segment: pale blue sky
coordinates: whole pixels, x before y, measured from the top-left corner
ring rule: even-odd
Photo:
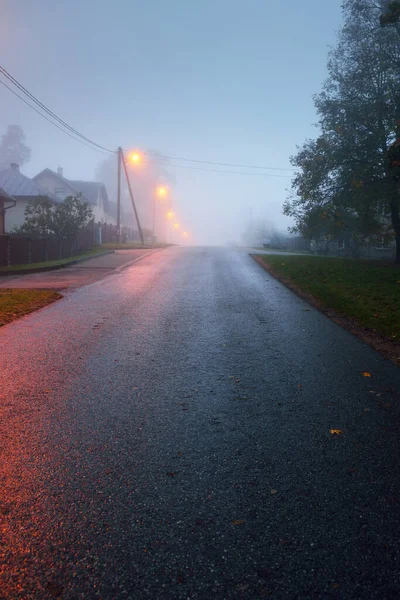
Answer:
[[[287,0],[283,2],[268,0],[113,0],[2,0],[0,7],[0,63],[54,112],[85,135],[108,147],[141,147],[155,149],[166,155],[214,161],[290,168],[289,156],[306,137],[315,135],[314,124],[316,117],[311,95],[319,91],[325,77],[328,47],[334,43],[342,21],[341,0]],[[291,179],[268,177],[232,175],[176,168],[175,201],[183,223],[199,244],[238,240],[251,207],[255,218],[271,219],[284,228],[290,223],[280,212]],[[32,154],[31,162],[23,168],[29,177],[46,167],[63,166],[65,175],[73,179],[92,179],[96,164],[104,156],[75,142],[43,120],[5,89],[0,87],[0,134],[11,122],[23,126]]]

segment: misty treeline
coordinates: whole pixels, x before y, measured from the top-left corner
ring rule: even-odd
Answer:
[[[399,182],[395,180],[388,158],[388,150],[395,140],[400,138],[400,2],[389,2],[385,0],[346,0],[343,5],[344,24],[340,32],[337,45],[329,54],[327,78],[320,93],[313,97],[318,116],[319,135],[314,139],[307,139],[291,159],[291,164],[299,169],[292,181],[291,193],[284,205],[284,213],[296,220],[292,231],[316,241],[337,239],[350,241],[355,256],[362,243],[396,239],[396,262],[400,262]]]
[[[286,241],[287,235],[277,229],[277,228],[273,222],[268,220],[255,219],[250,221],[243,232],[241,239],[244,246],[260,247],[265,244],[272,246],[284,246]]]
[[[28,162],[31,156],[31,149],[25,145],[25,135],[20,125],[13,125],[9,125],[6,131],[2,136],[0,142],[0,171],[9,168],[11,163],[15,163],[21,166]]]

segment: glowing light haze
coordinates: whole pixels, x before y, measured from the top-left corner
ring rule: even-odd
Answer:
[[[318,92],[325,77],[328,46],[335,43],[335,35],[341,24],[341,0],[288,0],[284,3],[265,0],[204,0],[200,2],[153,0],[59,0],[3,0],[0,7],[0,63],[54,112],[85,135],[110,148],[155,149],[163,155],[221,162],[289,168],[288,158],[307,137],[314,135],[315,113],[311,94]],[[252,208],[253,218],[273,220],[279,228],[286,228],[289,222],[280,212],[290,181],[290,171],[270,171],[280,177],[266,177],[258,169],[250,176],[199,170],[203,168],[225,169],[217,166],[171,160],[170,164],[193,168],[170,168],[174,182],[171,190],[176,217],[197,243],[216,244],[239,240]],[[93,179],[96,165],[105,156],[75,142],[42,119],[1,86],[0,93],[0,134],[12,123],[22,125],[33,157],[23,170],[30,177],[46,167],[63,166],[65,176],[74,179]],[[250,172],[243,168],[225,167],[227,171]]]

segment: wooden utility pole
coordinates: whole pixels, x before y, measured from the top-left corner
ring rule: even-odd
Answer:
[[[122,148],[119,146],[117,156],[118,154],[118,171],[117,194],[117,229],[118,243],[122,242],[121,241],[121,168],[122,152]]]
[[[139,219],[131,187],[127,169],[126,167],[126,163],[122,149],[123,148],[119,148],[120,160],[120,162],[122,162],[129,191],[130,196],[138,228],[142,244],[144,245],[144,239],[142,230]]]

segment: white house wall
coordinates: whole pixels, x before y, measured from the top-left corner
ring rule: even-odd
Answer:
[[[5,215],[5,229],[6,233],[10,233],[15,226],[19,228],[24,223],[25,219],[25,210],[28,204],[28,200],[22,200],[16,199],[16,206],[13,207],[6,210]]]

